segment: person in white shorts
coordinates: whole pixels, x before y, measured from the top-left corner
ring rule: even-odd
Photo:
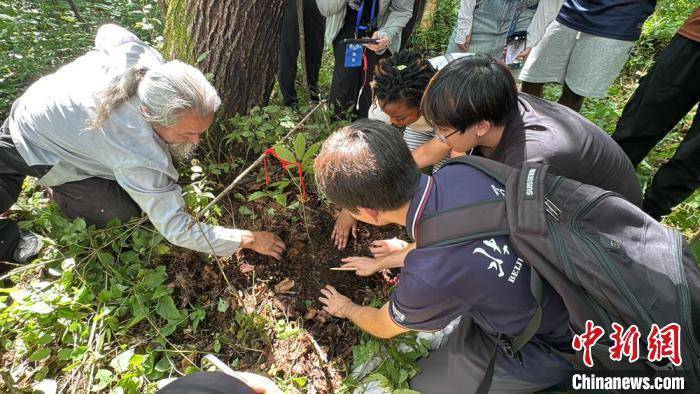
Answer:
[[[640,34],[643,23],[655,8],[656,0],[641,0],[632,2],[623,0],[565,0],[555,21],[550,24],[538,46],[533,49],[526,61],[520,76],[523,92],[541,97],[544,83],[558,83],[563,85],[563,91],[558,102],[576,111],[580,110],[585,97],[603,98],[625,64]]]

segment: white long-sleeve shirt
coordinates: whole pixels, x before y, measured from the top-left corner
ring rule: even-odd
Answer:
[[[140,114],[140,102],[137,95],[115,109],[100,129],[92,128],[88,125],[96,110],[96,94],[105,88],[112,79],[136,64],[154,67],[163,63],[162,56],[127,30],[115,25],[105,25],[98,30],[95,42],[95,49],[37,81],[13,104],[9,118],[9,129],[16,147],[28,165],[50,165],[52,169],[38,181],[41,185],[52,186],[93,177],[116,180],[147,215],[157,230],[173,244],[198,251],[225,256],[233,254],[240,246],[241,230],[203,224],[194,226],[189,230],[185,229],[193,219],[186,211],[181,189],[176,183],[179,174],[174,166],[166,142],[160,138]]]

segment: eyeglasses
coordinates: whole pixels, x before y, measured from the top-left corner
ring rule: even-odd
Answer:
[[[436,129],[435,131],[435,138],[440,142],[444,144],[446,144],[448,138],[452,136],[454,134],[462,130],[456,130],[452,132],[447,135],[443,135],[439,132]]]

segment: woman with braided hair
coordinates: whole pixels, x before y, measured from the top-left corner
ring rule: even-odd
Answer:
[[[434,172],[450,157],[451,148],[436,139],[434,130],[426,122],[421,113],[420,105],[423,94],[434,74],[454,59],[466,56],[466,53],[455,53],[428,59],[418,52],[404,50],[391,57],[380,60],[375,69],[372,85],[374,98],[368,117],[386,122],[402,130],[403,138],[410,150],[419,168],[433,167]],[[354,237],[356,222],[348,212],[342,210],[338,217],[331,237],[335,245],[341,250],[346,246],[351,232]]]

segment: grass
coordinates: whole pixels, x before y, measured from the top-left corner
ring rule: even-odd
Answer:
[[[44,256],[11,274],[12,284],[0,289],[0,391],[29,390],[37,384],[54,384],[66,392],[152,393],[158,380],[198,370],[197,360],[203,352],[238,356],[225,359],[235,367],[249,353],[257,356],[262,347],[293,340],[304,328],[293,321],[272,317],[269,304],[261,303],[256,285],[230,293],[228,288],[210,303],[196,297],[181,305],[174,296],[172,283],[181,279],[166,268],[181,254],[141,219],[126,224],[114,223],[106,229],[89,228],[83,220],[66,220],[30,180],[11,214],[21,220],[21,226],[45,234],[52,240]],[[133,0],[77,1],[84,22],[79,21],[64,1],[22,0],[0,4],[0,118],[8,115],[11,103],[27,85],[91,48],[95,28],[105,22],[118,22],[158,48],[162,45],[160,13],[154,0]],[[223,154],[218,142],[205,147],[206,160],[193,162],[181,168],[181,178],[186,180],[185,199],[190,210],[200,210],[225,183],[228,174],[242,168],[300,119],[299,113],[282,108],[280,93],[274,93],[271,106],[219,122],[227,144],[242,147],[235,155]],[[647,72],[655,56],[668,42],[695,5],[692,0],[660,1],[654,14],[647,22],[635,51],[604,100],[586,100],[582,113],[609,133],[613,131],[623,107],[636,88],[638,79]],[[426,349],[421,348],[404,356],[395,350],[410,339],[405,336],[389,343],[364,336],[348,362],[351,369],[378,355],[389,354],[372,377],[394,388],[406,387],[406,379],[417,372],[414,359]],[[286,197],[294,194],[294,175],[263,194],[251,195],[240,189],[233,197],[242,202],[266,196],[276,209],[256,210],[252,201],[234,213],[215,210],[208,220],[216,220],[226,214],[259,223],[268,214],[299,209],[299,203]],[[456,18],[458,0],[441,0],[431,30],[416,30],[410,42],[411,48],[435,55],[443,52]],[[645,186],[658,166],[670,157],[690,125],[690,114],[654,149],[637,171]],[[700,226],[700,192],[696,192],[663,221],[677,228],[691,238]],[[306,127],[304,142],[289,143],[290,155],[302,157],[336,125],[320,114]],[[276,373],[277,382],[288,392],[308,391],[307,376],[281,371],[261,359],[254,363],[255,369]],[[187,339],[203,333],[211,319],[231,322],[228,331],[206,331],[206,343],[191,344]],[[333,57],[326,51],[320,81],[323,92],[329,92]],[[203,257],[190,262],[211,268],[214,276],[219,277],[219,261]],[[350,377],[340,390],[350,391],[358,383]],[[557,87],[548,87],[546,92],[549,98],[557,96]],[[695,242],[696,253],[700,256],[700,243]]]

